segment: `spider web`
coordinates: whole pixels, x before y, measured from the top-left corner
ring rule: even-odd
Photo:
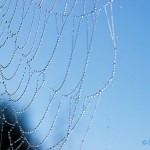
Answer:
[[[70,149],[69,146],[74,144],[73,138],[80,134],[79,139],[78,149],[83,149],[84,143],[100,101],[100,97],[102,93],[110,84],[115,75],[116,55],[116,48],[112,7],[114,1],[96,0],[61,0],[63,1],[53,0],[0,0],[0,104],[0,124],[0,149],[4,149],[4,144],[7,149],[21,149],[26,142],[28,149]],[[29,114],[27,121],[28,127],[24,127],[22,123],[25,114]],[[11,139],[15,128],[18,128],[19,132],[15,139]],[[107,67],[101,73],[104,62],[109,62]],[[9,142],[9,145],[5,145],[4,140],[5,136]],[[12,119],[8,119],[6,112],[10,113]],[[102,27],[99,22],[107,22]],[[105,45],[102,41],[108,40]],[[103,27],[102,32],[98,31]]]

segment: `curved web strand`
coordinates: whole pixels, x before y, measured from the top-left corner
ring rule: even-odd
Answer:
[[[108,1],[102,6],[99,4],[104,0],[64,0],[60,1],[56,0],[13,0],[2,0],[0,3],[0,85],[0,149],[3,149],[5,140],[3,132],[7,132],[7,136],[8,142],[7,149],[12,149],[19,150],[26,145],[27,150],[33,149],[37,150],[43,148],[49,150],[63,150],[70,146],[74,135],[80,126],[84,130],[80,138],[80,144],[78,149],[82,150],[91,127],[100,102],[101,95],[109,86],[114,78],[116,66],[116,43],[113,14],[113,1]],[[103,84],[90,94],[87,89],[94,88],[95,82],[100,82],[91,79],[92,86],[86,83],[90,73],[90,67],[95,49],[95,43],[99,46],[95,39],[102,37],[95,32],[101,28],[97,25],[101,15],[105,15],[108,33],[110,35],[113,52],[112,56],[113,58],[110,70],[110,75]],[[30,124],[34,124],[26,129],[20,121],[26,113],[30,113],[33,119]],[[7,119],[6,109],[12,110],[13,123]],[[17,127],[20,134],[14,141],[12,134]],[[41,137],[37,141],[31,140],[31,138],[41,133]],[[5,131],[5,126],[9,126],[8,131]],[[31,111],[35,112],[36,116],[32,115]],[[88,122],[83,126],[82,121]],[[61,130],[58,128],[62,128],[63,134]],[[60,127],[60,124],[65,125]],[[59,138],[54,138],[59,135]],[[99,50],[102,54],[104,53]]]

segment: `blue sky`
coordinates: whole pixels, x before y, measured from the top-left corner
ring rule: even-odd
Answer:
[[[111,87],[103,94],[102,98],[102,102],[98,111],[96,117],[98,121],[94,122],[98,129],[91,129],[94,133],[96,141],[92,144],[94,148],[92,148],[97,150],[104,149],[104,147],[100,148],[105,142],[106,149],[111,150],[136,150],[148,150],[150,147],[149,145],[143,145],[142,142],[144,140],[148,141],[150,138],[150,130],[149,111],[150,97],[149,88],[150,78],[149,80],[150,73],[149,69],[150,63],[149,55],[150,55],[149,49],[150,47],[149,38],[150,32],[149,25],[150,27],[149,14],[149,9],[150,1],[120,1],[114,1],[114,9],[115,27],[116,35],[118,35],[117,44],[117,61],[116,76],[113,82]],[[99,128],[104,120],[109,125],[109,129],[104,129],[105,127]],[[106,140],[102,141],[96,137],[102,137],[102,135],[106,135]],[[102,130],[107,131],[101,135]],[[101,115],[106,119],[101,119]],[[111,121],[107,121],[108,118]],[[122,7],[120,10],[120,6]],[[105,117],[103,115],[107,116]]]
[[[149,10],[150,1],[145,1],[113,0],[113,11],[115,30],[117,49],[117,59],[115,77],[113,81],[105,91],[100,95],[100,103],[96,113],[91,127],[86,138],[83,149],[88,150],[146,150],[150,149],[150,144],[142,145],[143,140],[150,141],[150,124],[149,117],[150,111],[149,107],[150,103],[150,94],[149,90],[150,76],[150,50],[150,44],[149,40],[150,30]],[[113,47],[106,18],[103,8],[98,16],[94,40],[91,50],[87,74],[83,87],[80,106],[78,107],[79,111],[76,115],[79,115],[82,108],[82,101],[85,96],[90,95],[102,87],[107,81],[111,73],[113,58]],[[52,62],[46,73],[46,82],[29,108],[24,114],[28,114],[28,131],[37,125],[45,111],[49,101],[49,86],[58,89],[64,79],[71,50],[72,34],[72,18],[68,21],[58,47]],[[49,124],[52,124],[52,119],[60,102],[56,99],[60,99],[62,94],[65,94],[74,89],[75,86],[80,80],[85,63],[87,53],[86,51],[87,41],[86,37],[87,31],[85,27],[87,21],[82,18],[79,34],[74,53],[69,74],[65,83],[57,95],[52,103],[52,107],[39,128],[37,132],[33,133],[33,139],[41,140],[48,131]],[[54,48],[54,44],[61,30],[62,25],[66,18],[58,16],[51,15],[49,19],[44,37],[37,56],[31,62],[31,67],[37,70],[41,69],[47,62]],[[34,53],[38,47],[38,43],[44,27],[45,12],[42,10],[41,15],[39,35],[36,40],[34,49],[29,57],[22,57],[22,54],[26,54],[30,48],[36,34],[36,28],[33,27],[31,39],[25,48],[16,52],[14,59],[15,61],[11,63],[10,68],[5,69],[3,73],[9,75],[13,73],[21,58],[22,63],[15,80],[8,82],[6,81],[8,90],[10,93],[17,87],[24,69],[27,65],[27,61],[31,59]],[[65,135],[67,127],[67,117],[69,110],[69,105],[67,97],[61,108],[60,116],[56,125],[54,136],[49,138],[43,145],[43,149],[45,149]],[[89,123],[96,99],[91,105],[83,119],[73,134],[71,140],[67,143],[65,148],[75,150],[80,147],[80,140],[82,136],[82,132],[85,131],[86,123]],[[37,72],[32,78],[24,95],[17,103],[11,102],[17,110],[24,109],[30,102],[34,94],[37,81],[41,84],[43,79]],[[33,16],[29,15],[34,13],[34,5],[31,5],[31,8],[21,29],[17,43],[21,47],[26,39]],[[6,64],[11,57],[13,51],[14,39],[10,38],[3,48],[1,48],[0,57],[0,64]],[[18,98],[24,89],[27,81],[29,71],[27,66],[22,86],[12,98]],[[89,17],[88,45],[91,37],[93,28],[92,17]],[[15,31],[19,24],[21,16],[17,12],[18,19],[12,23],[10,30]],[[85,9],[87,12],[92,10],[92,0],[87,0],[87,6]],[[61,1],[54,10],[54,13],[62,12],[61,7],[64,1]],[[78,8],[74,13],[78,15],[83,11],[83,6],[79,3]],[[37,25],[40,11],[37,7],[34,23]],[[79,23],[79,19],[75,19],[74,28],[75,33],[77,33],[77,28]],[[6,32],[0,37],[2,42],[9,33]],[[48,7],[46,0],[42,4],[43,10]],[[107,0],[99,1],[98,6],[102,6]],[[1,91],[5,90],[2,84],[1,85]],[[58,27],[56,31],[56,19],[56,18]],[[73,3],[67,3],[69,7]],[[9,98],[8,94],[3,97]],[[23,10],[19,9],[16,11],[20,12]],[[18,4],[22,7],[22,2]],[[15,6],[14,2],[11,7]]]

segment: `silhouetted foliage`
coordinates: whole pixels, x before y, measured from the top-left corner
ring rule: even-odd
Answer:
[[[18,150],[16,149],[21,150],[27,150],[28,148],[28,143],[24,141],[25,136],[23,134],[23,132],[22,132],[18,122],[15,121],[12,110],[11,111],[11,107],[4,107],[0,106],[1,107],[0,110],[0,150],[9,150],[13,149]]]

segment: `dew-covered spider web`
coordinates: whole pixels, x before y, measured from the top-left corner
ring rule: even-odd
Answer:
[[[23,149],[24,144],[27,144],[26,149],[42,149],[47,150],[54,149],[58,150],[67,149],[84,149],[84,145],[95,114],[100,101],[100,97],[103,92],[110,84],[115,74],[116,56],[116,48],[113,17],[113,1],[107,0],[0,0],[0,149],[4,149],[12,150]],[[18,128],[19,134],[12,138],[15,128]],[[9,143],[6,146],[5,139]],[[24,115],[27,115],[27,119],[25,119]],[[9,119],[6,114],[9,114]],[[26,124],[26,127],[22,124]]]

